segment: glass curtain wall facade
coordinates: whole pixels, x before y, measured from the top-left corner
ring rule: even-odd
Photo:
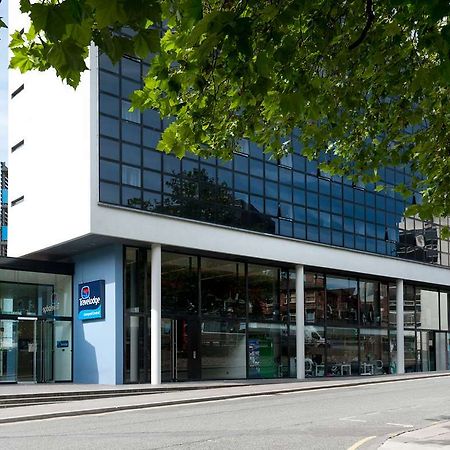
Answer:
[[[0,382],[35,382],[72,381],[72,280],[71,275],[49,274],[0,269]]]
[[[418,193],[406,201],[391,189],[395,184],[408,183],[411,176],[407,168],[381,168],[380,173],[388,189],[376,193],[373,186],[361,187],[342,177],[330,177],[320,171],[316,162],[308,161],[301,153],[301,148],[295,143],[293,153],[279,160],[272,159],[252,143],[243,140],[232,161],[219,161],[214,158],[202,159],[188,153],[182,160],[155,150],[161,133],[168,123],[156,111],[130,112],[130,94],[141,86],[142,75],[148,71],[148,62],[124,57],[118,65],[112,66],[105,56],[99,55],[99,153],[100,201],[106,203],[300,239],[369,252],[449,266],[450,241],[440,238],[441,227],[449,224],[448,219],[439,219],[429,222],[403,216],[405,205],[421,201]]]
[[[272,266],[218,258],[162,251],[162,330],[162,381],[175,381],[207,379],[272,378],[296,377],[296,307],[295,272],[292,268]],[[375,280],[308,271],[305,271],[305,372],[307,377],[366,376],[396,373],[396,285],[386,280]],[[445,370],[448,366],[448,333],[449,293],[405,285],[405,371]],[[150,381],[150,249],[126,247],[125,252],[125,381],[133,383]]]

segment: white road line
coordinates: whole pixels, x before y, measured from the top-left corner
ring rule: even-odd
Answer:
[[[361,422],[365,423],[368,421],[361,419],[359,419],[351,417],[347,417],[345,418],[341,418],[338,420],[345,421],[343,420],[347,421],[356,422]]]
[[[415,425],[408,424],[392,423],[386,423],[386,425],[397,426],[403,427],[406,428],[413,428],[414,426]]]

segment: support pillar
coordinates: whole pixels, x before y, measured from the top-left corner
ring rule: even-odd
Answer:
[[[161,245],[153,243],[151,251],[151,385],[157,385],[161,384]]]
[[[297,265],[296,268],[296,371],[297,371],[296,375],[297,379],[301,380],[305,379],[305,335],[304,316],[305,318],[304,309],[304,265]]]
[[[396,283],[396,322],[397,328],[396,332],[397,342],[397,374],[405,374],[404,361],[404,284],[402,279],[398,279]]]

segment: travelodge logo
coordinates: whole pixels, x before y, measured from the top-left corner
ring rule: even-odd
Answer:
[[[105,280],[97,280],[91,282],[80,284],[79,289],[80,296],[78,300],[78,320],[88,320],[105,319]]]
[[[86,285],[81,288],[81,298],[84,299],[88,299],[90,296],[90,290],[89,286]]]

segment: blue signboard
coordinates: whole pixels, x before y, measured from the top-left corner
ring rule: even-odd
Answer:
[[[105,280],[97,280],[78,285],[79,298],[78,299],[78,320],[88,320],[105,319]]]

